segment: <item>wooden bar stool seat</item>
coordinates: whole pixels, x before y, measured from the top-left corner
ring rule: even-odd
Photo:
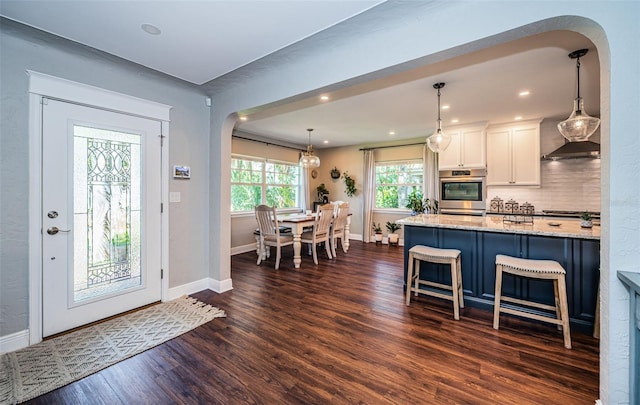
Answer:
[[[563,330],[564,345],[567,349],[571,349],[571,343],[565,275],[566,271],[558,262],[551,260],[538,260],[519,258],[503,255],[496,255],[496,276],[494,310],[494,319],[493,326],[495,330],[499,329],[499,317],[501,312],[555,324]],[[555,305],[549,305],[528,300],[518,299],[501,295],[503,273],[508,273],[517,276],[538,279],[553,280]],[[512,307],[501,307],[501,301],[510,302],[516,304],[555,312],[555,318],[534,313]]]
[[[406,293],[406,306],[410,305],[411,292],[413,291],[417,297],[419,293],[453,301],[454,317],[455,320],[459,320],[459,308],[464,308],[461,267],[460,260],[461,250],[453,249],[442,249],[421,245],[417,245],[412,247],[409,251]],[[450,265],[452,286],[420,279],[420,261],[441,264],[446,264]],[[451,291],[451,295],[438,291],[425,289],[421,289],[420,285]]]

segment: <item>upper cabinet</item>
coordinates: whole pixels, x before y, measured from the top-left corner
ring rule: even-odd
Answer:
[[[439,153],[439,170],[466,168],[486,168],[486,125],[482,126],[461,128],[446,128],[445,132],[451,135],[452,139],[451,143],[447,149]]]
[[[525,121],[506,125],[492,126],[487,129],[487,185],[499,186],[508,185],[540,186],[540,121]]]

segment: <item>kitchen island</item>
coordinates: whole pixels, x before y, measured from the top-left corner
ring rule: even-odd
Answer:
[[[415,245],[426,245],[434,247],[459,249],[461,253],[462,274],[465,304],[492,310],[493,306],[495,282],[495,256],[500,254],[531,259],[555,260],[565,267],[570,321],[572,327],[590,333],[593,326],[599,278],[600,256],[600,227],[580,228],[580,220],[534,217],[533,223],[506,223],[500,215],[479,216],[422,214],[396,221],[404,226],[404,262],[405,288],[408,260],[408,250]],[[553,304],[553,288],[551,282],[544,280],[534,280],[505,276],[503,283],[503,294],[522,299],[531,299]],[[421,266],[421,278],[441,283],[450,283],[450,270],[445,266],[423,262]]]

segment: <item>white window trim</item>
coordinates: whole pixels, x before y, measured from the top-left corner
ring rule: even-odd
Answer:
[[[233,153],[230,159],[238,159],[265,163],[265,166],[262,172],[266,174],[266,164],[269,163],[280,164],[292,166],[298,166],[298,162],[293,162],[246,155]],[[231,210],[231,217],[237,217],[235,218],[255,216],[254,211],[247,210],[245,211],[235,211]],[[289,208],[277,208],[275,212],[284,214],[287,213],[297,213],[305,210],[301,207],[293,207]],[[266,198],[266,176],[264,176],[262,182],[261,199],[263,202]],[[230,182],[231,187],[235,184],[243,184],[252,185],[258,183],[238,183]],[[299,193],[303,192],[300,184],[298,184]],[[287,184],[274,184],[277,186],[287,186]],[[299,176],[303,175],[300,170]],[[299,195],[298,201],[300,199]]]
[[[254,217],[256,212],[252,211],[236,211],[238,212],[232,212],[230,217],[237,218],[250,217]],[[277,214],[286,214],[299,213],[303,211],[301,208],[287,208],[279,209],[280,208],[276,209]]]
[[[29,218],[28,235],[29,245],[28,251],[29,261],[29,344],[33,345],[42,341],[42,250],[41,242],[42,224],[41,212],[42,188],[42,146],[41,135],[42,131],[41,104],[44,97],[70,102],[90,107],[153,119],[162,121],[162,133],[165,137],[161,160],[162,164],[162,194],[161,199],[164,207],[168,207],[169,161],[169,128],[170,106],[142,99],[100,88],[28,70],[29,79],[29,122],[28,127],[29,135]],[[168,209],[162,216],[162,250],[161,265],[165,275],[162,280],[161,295],[162,302],[168,300],[169,278],[169,224]]]
[[[388,166],[404,164],[414,164],[419,163],[423,165],[423,173],[424,171],[424,159],[402,159],[400,160],[378,161],[374,162],[376,167],[381,166]],[[403,207],[393,208],[379,208],[375,206],[375,199],[372,211],[376,213],[393,214],[398,214],[411,213],[411,210]],[[422,189],[424,186],[424,184],[415,184]],[[377,188],[379,184],[376,181],[375,186]],[[424,193],[424,190],[421,191]]]
[[[404,208],[375,208],[374,207],[373,212],[383,214],[400,214],[404,215],[412,213],[411,212],[411,210]]]

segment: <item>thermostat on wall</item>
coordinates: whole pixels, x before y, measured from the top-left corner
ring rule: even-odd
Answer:
[[[190,167],[186,166],[174,165],[173,168],[173,177],[176,179],[190,179]]]

